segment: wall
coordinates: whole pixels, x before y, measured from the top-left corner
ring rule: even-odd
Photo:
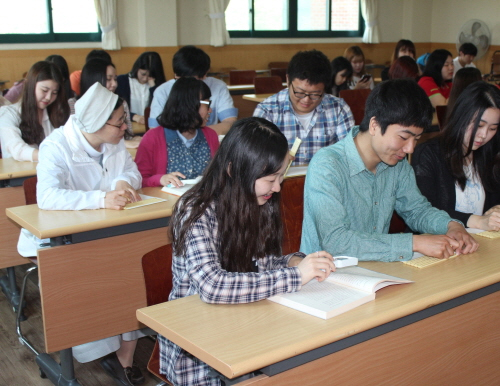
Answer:
[[[361,38],[281,39],[233,39],[232,44],[224,47],[209,47],[210,21],[208,17],[208,0],[117,0],[119,31],[122,49],[110,52],[119,74],[128,72],[139,54],[148,50],[158,51],[162,57],[167,77],[172,78],[171,58],[180,45],[192,44],[200,45],[212,58],[212,72],[232,68],[266,68],[269,61],[287,61],[297,51],[315,48],[323,51],[331,59],[342,54],[346,47],[353,44],[360,44],[367,59],[375,63],[384,63],[390,58],[395,42],[402,38],[410,39],[416,43],[418,55],[439,48],[445,48],[456,54],[454,43],[460,26],[468,19],[477,18],[487,23],[493,35],[493,45],[488,54],[476,64],[482,72],[489,72],[489,61],[494,50],[500,49],[500,0],[379,0],[379,31],[381,43],[376,45],[361,44]],[[71,70],[81,69],[86,55],[91,48],[99,48],[101,44],[89,43],[62,43],[58,44],[0,44],[0,79],[15,81],[35,62],[53,53],[64,55]]]

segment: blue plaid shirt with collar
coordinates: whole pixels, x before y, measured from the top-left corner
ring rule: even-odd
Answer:
[[[257,105],[253,115],[257,117],[262,117],[274,123],[283,133],[288,140],[289,148],[291,148],[297,136],[303,141],[296,155],[293,165],[304,164],[309,164],[312,157],[319,149],[328,146],[337,142],[344,138],[354,125],[354,119],[350,109],[343,99],[335,97],[329,94],[324,94],[321,103],[315,108],[314,113],[307,129],[302,126],[297,118],[290,100],[288,88],[278,92]]]
[[[173,256],[172,266],[173,278],[173,287],[168,300],[173,300],[191,295],[198,294],[202,300],[208,303],[226,304],[247,303],[265,299],[276,294],[299,291],[301,287],[301,276],[297,267],[287,267],[292,254],[284,256],[267,256],[257,260],[258,272],[241,273],[225,271],[220,265],[216,245],[218,238],[218,226],[217,219],[212,207],[209,207],[205,213],[193,224],[188,236],[186,255],[181,257]],[[161,335],[158,335],[160,350],[160,372],[177,386],[220,386],[219,378],[213,377],[209,366]],[[305,254],[295,253],[304,258]]]

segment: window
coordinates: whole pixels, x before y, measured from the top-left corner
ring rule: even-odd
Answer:
[[[364,29],[364,24],[361,16],[359,0],[231,0],[226,10],[226,25],[231,37],[359,37],[363,35]]]
[[[56,42],[101,41],[101,33],[98,23],[95,9],[94,0],[15,0],[2,2],[2,13],[4,17],[0,26],[0,43],[23,43]]]

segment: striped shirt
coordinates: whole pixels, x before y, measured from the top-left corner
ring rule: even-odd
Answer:
[[[172,300],[196,294],[205,302],[210,303],[226,304],[247,303],[264,299],[277,294],[298,291],[301,287],[301,276],[297,267],[287,267],[289,260],[294,254],[278,257],[266,257],[257,260],[259,272],[241,273],[224,271],[221,267],[216,246],[218,238],[216,216],[212,208],[208,208],[206,212],[195,222],[190,230],[185,257],[174,256],[172,265],[173,277],[173,287],[168,300]],[[180,386],[207,385],[219,385],[220,381],[209,374],[210,367],[164,337],[159,335],[160,351],[160,372],[176,385]]]
[[[410,228],[421,233],[446,234],[448,223],[452,220],[446,212],[434,208],[418,189],[413,169],[405,159],[392,166],[381,162],[377,165],[375,174],[366,168],[354,142],[354,138],[359,132],[357,125],[345,139],[336,144],[320,150],[311,161],[306,178],[304,196],[304,211],[303,230],[300,250],[309,253],[320,250],[325,250],[333,255],[346,255],[358,257],[362,260],[395,261],[411,259],[413,254],[413,239],[411,233],[387,234],[394,209],[401,216]]]
[[[335,143],[345,137],[346,135],[354,125],[354,119],[351,110],[344,100],[333,96],[329,94],[324,94],[320,104],[315,108],[314,113],[308,127],[304,128],[300,123],[295,113],[289,97],[289,89],[285,89],[274,95],[273,95],[257,105],[253,115],[257,117],[262,117],[274,123],[283,133],[288,140],[289,148],[291,148],[294,142],[296,137],[301,138],[302,143],[298,150],[294,164],[308,164],[315,153],[320,149]]]

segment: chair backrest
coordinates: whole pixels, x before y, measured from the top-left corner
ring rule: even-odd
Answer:
[[[440,130],[443,130],[445,123],[446,125],[447,106],[445,105],[439,105],[437,106],[436,107],[436,113]]]
[[[168,297],[172,288],[172,272],[171,268],[172,262],[172,244],[167,244],[151,251],[145,254],[142,259],[142,265],[145,283],[147,300],[147,305],[149,306],[168,301]]]
[[[271,68],[270,71],[270,75],[273,76],[278,76],[280,77],[282,82],[286,82],[286,78],[287,68]]]
[[[256,76],[256,71],[254,70],[231,70],[229,73],[229,79],[230,85],[232,85],[253,84],[254,79]]]
[[[283,182],[281,190],[281,215],[283,226],[283,234],[282,253],[287,254],[299,251],[301,239],[303,215],[304,190],[305,176],[295,176],[297,177],[286,178]]]
[[[492,55],[492,57],[491,62],[492,60],[490,75],[490,79],[493,80],[497,80],[500,76],[500,50],[496,50]]]
[[[255,94],[273,94],[281,91],[284,87],[282,84],[281,78],[278,76],[268,76],[264,77],[254,77],[254,84]]]
[[[172,272],[171,268],[172,262],[172,244],[167,244],[151,251],[145,254],[142,259],[142,266],[145,281],[147,304],[149,306],[168,301],[168,297],[172,288]],[[159,343],[157,339],[147,367],[150,372],[168,384],[171,385],[168,379],[160,373],[160,364]]]
[[[23,186],[25,198],[25,201],[26,205],[30,205],[35,204],[37,203],[36,190],[37,180],[37,176],[32,177],[28,178],[27,179],[23,181]]]
[[[364,117],[365,111],[365,106],[367,98],[371,91],[370,89],[359,89],[357,90],[344,90],[340,91],[339,96],[340,98],[344,99],[347,104],[350,108],[354,118],[355,125],[359,125]]]
[[[391,220],[389,230],[389,234],[404,233],[406,230],[407,226],[404,220],[398,215],[396,211],[394,211]]]
[[[270,62],[268,63],[268,67],[269,69],[276,68],[282,68],[287,69],[288,67],[289,62]]]
[[[150,107],[146,107],[144,111],[145,127],[145,131],[146,133],[149,129],[148,118],[149,120],[150,114]]]

